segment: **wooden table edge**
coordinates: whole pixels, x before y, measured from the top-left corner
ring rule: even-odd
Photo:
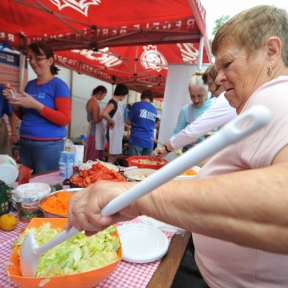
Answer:
[[[192,237],[191,232],[185,231],[184,237],[178,234],[175,234],[170,243],[168,251],[166,255],[162,259],[157,269],[153,275],[147,287],[148,288],[166,288],[171,287],[172,284],[185,252],[188,244]]]

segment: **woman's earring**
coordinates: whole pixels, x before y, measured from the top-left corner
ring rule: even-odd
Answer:
[[[269,66],[267,70],[268,77],[269,76],[271,75],[273,71],[271,66]]]

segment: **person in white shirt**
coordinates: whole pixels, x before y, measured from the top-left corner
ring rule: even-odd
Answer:
[[[202,76],[204,83],[208,85],[208,90],[217,98],[213,104],[199,117],[184,129],[176,135],[171,137],[161,148],[156,148],[152,153],[152,157],[156,158],[160,158],[165,157],[169,152],[167,151],[178,150],[184,146],[192,143],[202,136],[211,131],[216,127],[221,127],[232,119],[237,116],[235,108],[231,107],[228,102],[224,96],[224,90],[221,85],[217,85],[215,82],[217,75],[217,71],[215,67],[215,64],[211,64]]]

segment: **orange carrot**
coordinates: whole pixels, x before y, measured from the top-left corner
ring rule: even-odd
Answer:
[[[68,206],[69,198],[75,194],[73,193],[68,193],[64,191],[60,191],[53,195],[49,197],[48,197],[41,202],[40,207],[44,210],[51,213],[60,215],[67,216],[68,214]]]
[[[182,174],[187,176],[190,175],[197,175],[197,172],[195,171],[196,170],[190,169],[186,171]]]

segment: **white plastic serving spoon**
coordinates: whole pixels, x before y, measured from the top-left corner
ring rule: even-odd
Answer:
[[[269,109],[261,105],[257,105],[235,118],[225,125],[222,129],[181,156],[175,159],[147,178],[111,201],[102,209],[101,214],[104,216],[112,215],[151,191],[168,181],[181,174],[188,169],[227,146],[242,139],[268,123],[272,117]],[[67,240],[80,232],[77,228],[73,227],[68,231],[64,231],[46,243],[39,247],[32,235],[28,234],[25,238],[22,245],[20,257],[20,265],[23,277],[35,277],[38,261],[41,254],[49,250]]]

